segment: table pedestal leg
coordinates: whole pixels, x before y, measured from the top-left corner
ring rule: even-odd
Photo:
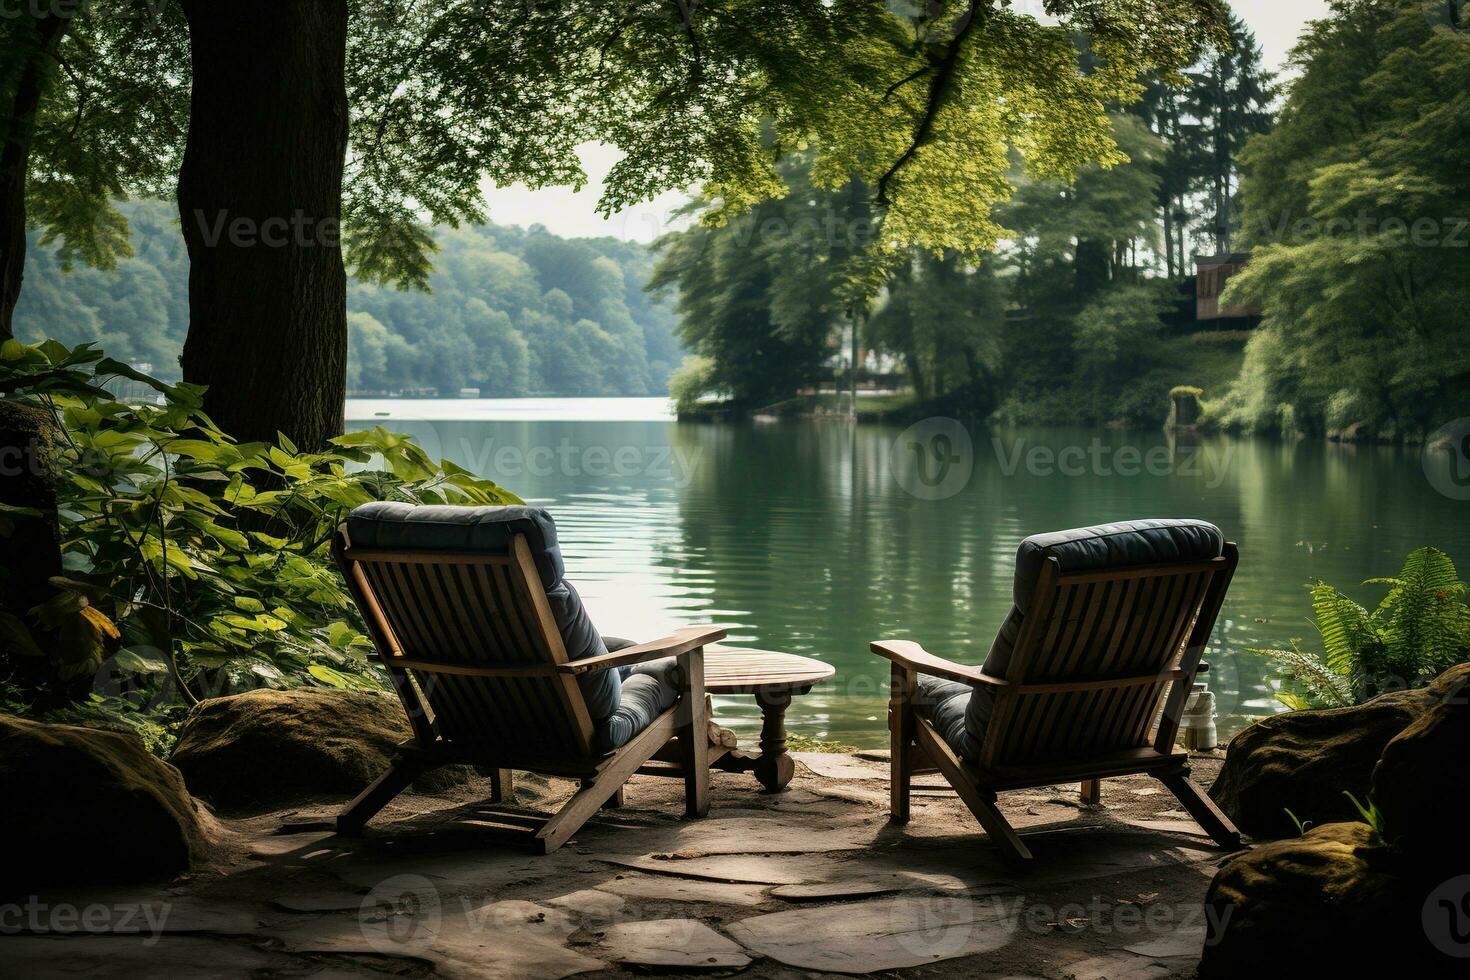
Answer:
[[[755,760],[754,773],[766,790],[772,792],[783,790],[794,778],[794,762],[787,753],[785,725],[785,713],[791,702],[791,694],[784,693],[761,693],[756,695],[756,700],[762,712],[763,718],[760,740],[761,755]]]

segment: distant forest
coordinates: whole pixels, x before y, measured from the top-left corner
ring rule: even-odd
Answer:
[[[449,397],[470,386],[487,398],[532,395],[655,395],[667,392],[667,379],[682,357],[672,306],[643,292],[655,262],[645,246],[609,238],[566,240],[543,230],[488,225],[433,229],[439,248],[428,292],[404,291],[352,281],[348,293],[350,338],[349,389],[356,393],[438,392]],[[29,342],[52,336],[66,343],[97,342],[114,358],[152,365],[152,372],[171,380],[179,377],[178,357],[188,325],[188,262],[173,203],[134,200],[119,205],[131,228],[132,257],[121,259],[114,270],[100,270],[75,262],[33,237],[16,322],[16,336]]]

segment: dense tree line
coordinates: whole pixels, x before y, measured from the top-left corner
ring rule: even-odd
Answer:
[[[834,191],[811,188],[808,154],[789,154],[780,171],[793,192],[723,226],[694,228],[662,240],[654,288],[678,284],[683,340],[700,359],[679,380],[685,404],[698,386],[746,407],[761,407],[832,377],[842,338],[856,326],[863,350],[900,370],[920,404],[942,399],[948,406],[1025,423],[1157,423],[1167,414],[1169,388],[1181,384],[1221,385],[1238,368],[1240,341],[1235,337],[1194,338],[1172,334],[1166,324],[1189,305],[1182,283],[1194,265],[1181,257],[1231,249],[1239,183],[1237,151],[1250,134],[1266,130],[1272,85],[1255,38],[1242,22],[1232,18],[1228,32],[1186,72],[1145,85],[1141,103],[1116,103],[1104,118],[1115,150],[1065,179],[1027,171],[1023,148],[1013,152],[1006,199],[992,216],[1007,232],[980,257],[952,248],[911,248],[889,266],[878,294],[854,298],[841,288],[843,272],[877,232],[860,179]],[[1097,70],[1096,51],[1083,38],[1075,51],[1084,72]]]
[[[1470,401],[1470,168],[1465,165],[1470,132],[1470,23],[1461,1],[1428,5],[1410,0],[1340,0],[1332,5],[1332,16],[1311,24],[1293,53],[1299,76],[1292,82],[1276,129],[1250,142],[1243,153],[1245,238],[1254,248],[1252,267],[1232,281],[1231,300],[1263,304],[1267,319],[1249,345],[1243,375],[1220,410],[1226,424],[1256,431],[1342,431],[1412,439],[1466,414]]]
[[[612,239],[564,240],[539,228],[529,231],[492,225],[433,229],[438,255],[425,292],[354,281],[348,289],[349,352],[347,381],[351,389],[381,392],[434,389],[451,397],[463,387],[479,387],[486,398],[542,393],[643,395],[661,393],[680,355],[672,311],[644,292],[654,262],[645,247]],[[159,200],[118,203],[118,212],[131,226],[131,257],[120,258],[110,270],[73,262],[55,248],[39,247],[33,231],[24,291],[14,319],[18,337],[31,342],[50,335],[68,344],[96,342],[118,359],[151,365],[155,374],[175,380],[189,321],[187,256],[173,208]]]

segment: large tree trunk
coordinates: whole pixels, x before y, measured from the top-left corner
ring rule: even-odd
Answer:
[[[13,314],[20,294],[26,255],[26,183],[36,118],[49,74],[55,70],[56,53],[69,21],[58,3],[52,12],[29,17],[30,23],[6,28],[16,32],[16,40],[7,45],[7,55],[22,59],[5,107],[3,142],[0,146],[0,341],[13,336]]]
[[[181,361],[185,380],[209,386],[204,407],[220,428],[242,440],[273,440],[280,431],[304,450],[318,449],[342,431],[346,383],[346,280],[339,238],[342,185],[348,126],[345,68],[348,15],[346,0],[183,0],[191,38],[193,85],[191,120],[177,199],[190,260],[190,326]]]

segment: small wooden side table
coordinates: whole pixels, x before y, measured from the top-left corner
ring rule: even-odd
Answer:
[[[785,713],[793,698],[809,693],[814,685],[835,677],[835,667],[821,661],[779,652],[712,645],[705,650],[705,688],[708,693],[723,695],[753,695],[762,713],[759,755],[731,749],[710,761],[713,767],[732,772],[752,772],[767,791],[774,792],[784,789],[794,777],[794,762],[786,751]]]

